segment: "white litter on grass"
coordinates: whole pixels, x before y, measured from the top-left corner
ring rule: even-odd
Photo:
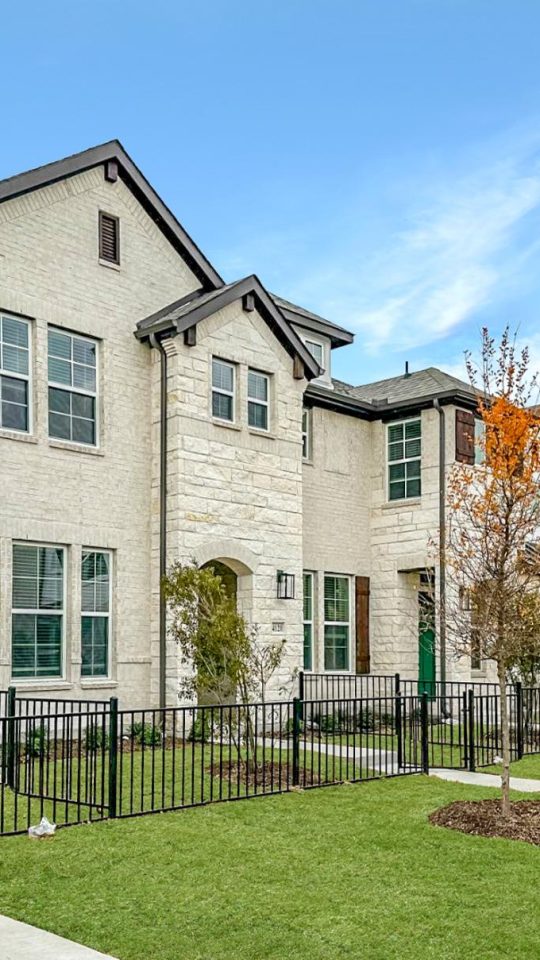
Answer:
[[[493,763],[496,764],[503,764],[503,758],[499,756],[495,756],[493,759]]]
[[[56,828],[56,824],[51,823],[46,817],[42,817],[41,822],[37,825],[29,827],[28,832],[29,837],[34,838],[38,838],[52,836],[55,834]]]

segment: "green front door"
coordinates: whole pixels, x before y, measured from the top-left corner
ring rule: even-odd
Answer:
[[[427,693],[430,698],[434,698],[436,693],[436,661],[433,599],[428,593],[420,593],[419,598],[419,664],[418,668],[419,694]]]

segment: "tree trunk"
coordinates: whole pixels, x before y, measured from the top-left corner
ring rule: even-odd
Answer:
[[[507,683],[506,670],[504,664],[499,661],[498,668],[498,678],[500,693],[501,715],[502,749],[502,755],[503,761],[501,779],[501,786],[502,796],[501,800],[502,812],[504,816],[510,816],[510,723],[506,683]]]

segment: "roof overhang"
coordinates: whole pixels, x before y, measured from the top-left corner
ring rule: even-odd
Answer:
[[[172,304],[138,323],[135,335],[141,341],[148,340],[152,334],[167,335],[177,335],[183,333],[231,303],[250,295],[253,299],[250,309],[257,309],[276,337],[293,358],[298,357],[303,365],[305,376],[309,380],[320,376],[320,369],[317,363],[300,338],[287,321],[271,296],[254,274],[243,279],[218,289],[212,294],[204,295],[200,291]]]
[[[289,322],[301,328],[307,332],[317,333],[329,338],[333,349],[354,342],[354,334],[328,320],[287,301],[275,294],[271,294],[278,307]]]
[[[196,276],[205,290],[214,289],[223,285],[223,280],[140,171],[118,140],[113,140],[65,158],[1,181],[0,182],[0,202],[12,199],[113,161],[117,164],[118,175],[126,184],[158,227]]]
[[[457,406],[475,411],[478,405],[478,400],[473,396],[464,392],[454,391],[443,391],[419,397],[391,403],[383,402],[374,403],[341,394],[336,390],[330,390],[318,385],[310,384],[306,391],[306,402],[314,406],[319,406],[352,416],[371,421],[380,420],[386,422],[400,416],[407,415],[414,415],[422,410],[433,407],[435,399],[443,406],[453,404]]]

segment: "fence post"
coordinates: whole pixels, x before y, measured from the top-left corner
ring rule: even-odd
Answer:
[[[118,699],[115,697],[110,697],[109,725],[109,754],[108,777],[108,814],[109,818],[115,818],[117,815],[117,764],[118,742]]]
[[[300,778],[299,773],[299,753],[300,743],[301,721],[301,712],[302,704],[299,698],[293,698],[293,734],[292,757],[292,786],[298,786]]]
[[[10,685],[7,692],[6,712],[7,714],[7,733],[6,782],[8,787],[14,790],[16,779],[16,689]]]
[[[299,681],[298,690],[299,688],[298,697],[301,702],[301,717],[303,720],[303,703],[305,699],[305,675],[304,670],[300,670],[298,675]]]
[[[521,759],[524,754],[524,725],[523,702],[523,691],[522,684],[519,680],[516,684],[516,709],[517,759]]]
[[[475,762],[475,699],[474,690],[469,690],[467,695],[468,703],[468,767],[470,772],[475,772],[476,767]]]
[[[398,686],[395,698],[395,719],[397,742],[398,769],[402,769],[404,765],[403,736],[402,700]]]
[[[428,696],[427,692],[423,692],[421,696],[421,757],[422,771],[425,775],[429,773],[428,719]]]
[[[463,768],[468,769],[469,760],[468,759],[468,715],[467,694],[465,690],[461,696],[462,703],[461,706],[461,711],[462,717],[460,718],[459,731],[461,737],[461,730],[463,733],[463,746],[464,750],[463,755]]]
[[[399,673],[395,673],[394,678],[394,691],[395,695],[399,694],[400,692],[400,675]]]

